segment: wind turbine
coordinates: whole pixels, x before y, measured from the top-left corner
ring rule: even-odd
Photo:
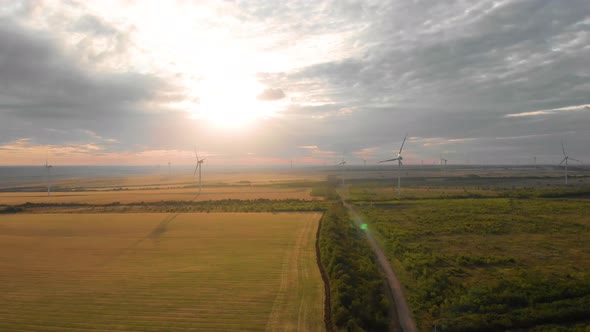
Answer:
[[[346,162],[344,159],[344,155],[341,162],[336,165],[339,166],[343,166],[347,163]]]
[[[447,164],[448,160],[444,158],[443,157],[441,153],[440,160],[440,164],[444,171],[444,169],[446,169]]]
[[[533,163],[534,168],[536,168],[536,163],[537,159],[536,156],[530,156],[529,158]]]
[[[401,167],[403,164],[402,162],[403,158],[401,153],[407,137],[407,134],[406,134],[403,141],[397,156],[396,158],[380,161],[378,162],[381,163],[389,162],[394,161],[398,161],[398,196],[401,195]]]
[[[196,174],[198,169],[199,177],[199,182],[198,180],[199,186],[199,193],[201,192],[202,186],[202,164],[204,163],[205,159],[199,159],[197,151],[195,146],[195,152],[196,162],[197,162],[193,176],[193,178]]]
[[[53,166],[48,164],[48,158],[46,158],[46,161],[44,166],[47,172],[47,196],[50,196],[51,190],[51,175],[50,171],[53,167]]]
[[[568,161],[569,159],[582,163],[582,161],[570,157],[566,154],[565,149],[562,141],[561,143],[562,150],[564,157],[564,159],[560,162],[559,166],[561,166],[565,161],[565,185],[569,184],[568,183]]]
[[[343,154],[342,161],[336,165],[338,166],[342,166],[341,171],[342,182],[342,186],[344,186],[344,167],[346,163],[345,159],[344,161],[344,156]]]

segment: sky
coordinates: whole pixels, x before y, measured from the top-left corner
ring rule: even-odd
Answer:
[[[0,165],[42,165],[47,160],[54,165],[194,165],[194,150],[211,165],[332,165],[346,159],[348,164],[370,164],[395,157],[405,134],[409,135],[402,153],[407,164],[438,163],[442,155],[451,164],[528,164],[535,158],[539,164],[558,164],[563,158],[561,141],[570,157],[590,163],[590,0],[520,0],[444,1],[416,0],[252,1],[48,1],[0,1]]]

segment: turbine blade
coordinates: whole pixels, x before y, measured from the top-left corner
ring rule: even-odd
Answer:
[[[562,165],[567,159],[567,157],[563,159],[559,164],[560,165]]]
[[[561,144],[563,155],[566,156],[565,149],[564,148],[563,141],[561,141]]]
[[[570,160],[573,160],[578,162],[583,163],[582,161],[569,157]]]
[[[399,157],[397,158],[387,160],[379,161],[378,163],[390,162],[392,161],[399,160]]]
[[[198,168],[199,168],[198,164],[195,168],[193,175],[193,178],[196,174]]]
[[[403,147],[405,143],[407,136],[407,132],[406,134],[403,141],[398,154],[401,154]]]

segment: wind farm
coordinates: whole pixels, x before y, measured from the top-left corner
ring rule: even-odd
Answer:
[[[164,331],[342,331],[369,332],[590,331],[590,140],[590,74],[587,68],[590,8],[585,1],[294,1],[13,1],[0,4],[0,331],[86,332],[97,331],[147,332]]]
[[[192,235],[203,245],[218,248],[207,255],[222,268],[242,271],[241,264],[260,267],[250,276],[241,272],[240,282],[229,274],[218,282],[256,290],[243,277],[269,292],[269,297],[250,309],[249,320],[240,320],[241,327],[264,328],[297,324],[312,330],[326,328],[325,316],[336,318],[324,308],[325,300],[340,289],[322,290],[326,282],[314,261],[326,262],[329,257],[313,248],[314,239],[324,241],[323,247],[344,246],[348,255],[372,256],[371,249],[359,240],[332,240],[333,233],[321,227],[336,222],[346,226],[347,219],[324,219],[338,211],[342,199],[364,224],[356,230],[359,236],[370,231],[381,246],[387,248],[398,242],[387,234],[391,231],[416,231],[414,227],[393,217],[398,210],[415,222],[435,222],[453,229],[453,241],[437,248],[446,254],[437,258],[472,276],[438,286],[437,273],[450,273],[448,268],[406,258],[401,265],[394,265],[396,257],[412,254],[426,255],[424,251],[407,250],[405,254],[387,250],[381,253],[400,275],[399,286],[409,306],[413,323],[404,325],[397,314],[386,314],[395,308],[380,286],[380,266],[374,262],[370,275],[347,266],[348,272],[373,277],[362,282],[354,296],[365,301],[363,316],[369,310],[381,319],[367,319],[358,323],[378,326],[413,326],[417,329],[437,325],[437,329],[461,327],[460,315],[456,317],[443,310],[433,313],[430,308],[442,305],[436,300],[425,300],[416,289],[445,294],[443,298],[454,303],[450,292],[472,296],[458,290],[474,281],[497,291],[490,275],[498,266],[517,268],[520,274],[503,274],[507,281],[522,284],[530,281],[527,273],[552,274],[574,273],[568,262],[575,261],[581,270],[588,268],[584,255],[573,256],[566,253],[571,241],[581,249],[588,245],[577,240],[590,233],[589,213],[577,212],[590,196],[590,170],[582,165],[568,168],[570,182],[565,187],[562,167],[549,164],[530,165],[447,165],[442,173],[437,165],[425,165],[420,161],[408,161],[403,149],[413,150],[412,138],[405,135],[396,157],[373,164],[348,165],[344,158],[333,167],[318,166],[271,168],[231,168],[209,167],[204,181],[202,168],[206,159],[194,148],[194,166],[178,167],[173,177],[160,177],[158,169],[143,169],[127,176],[67,177],[65,165],[53,174],[51,196],[47,196],[45,183],[24,179],[0,188],[0,220],[5,230],[2,243],[13,246],[2,250],[7,255],[18,256],[19,234],[27,234],[45,253],[43,261],[53,261],[61,247],[50,244],[68,234],[70,246],[80,246],[75,257],[68,258],[69,262],[78,261],[77,270],[64,274],[66,268],[56,262],[46,266],[34,257],[27,258],[31,268],[50,276],[54,284],[63,284],[72,273],[93,288],[101,302],[115,304],[101,293],[117,278],[143,273],[156,274],[161,281],[182,289],[186,284],[208,279],[209,274],[195,274],[179,279],[161,269],[197,269],[186,261],[165,263],[164,255],[175,255],[176,250],[196,250],[175,238]],[[264,264],[249,256],[230,261],[232,251],[247,244],[243,241],[260,235],[259,231],[288,219],[293,229],[281,228],[266,234],[276,238],[281,231],[299,234],[300,251],[262,258]],[[212,330],[225,330],[238,323],[239,311],[230,292],[215,299],[209,298],[194,310],[213,310],[220,305],[228,309],[228,319],[219,320],[214,313],[192,321],[193,326],[217,326]],[[163,323],[138,319],[140,312],[129,307],[141,308],[140,297],[129,296],[108,315],[140,329],[140,323],[156,327]],[[305,278],[280,274],[292,285],[309,285],[304,288],[273,288],[278,279],[256,277],[257,271],[276,274],[279,257],[293,257],[288,266],[294,272],[305,268],[310,274]],[[2,268],[18,272],[21,282],[12,292],[21,305],[38,312],[46,312],[21,296],[32,286],[23,281],[41,282],[6,256]],[[507,243],[529,236],[535,231],[537,239],[530,244],[539,255],[550,255],[546,246],[550,237],[560,236],[550,249],[562,253],[545,268],[527,250]],[[200,287],[191,292],[172,293],[166,288],[150,291],[155,298],[172,296],[172,303],[183,303],[221,286],[210,282],[208,287]],[[82,328],[78,314],[65,314],[60,321],[41,316],[35,325],[59,328],[67,320],[73,328]],[[89,300],[82,290],[69,286],[69,297],[53,298],[66,312],[73,311],[72,303]],[[96,247],[82,246],[83,238],[105,234],[104,241],[110,241],[111,251],[82,263],[91,250],[101,250],[101,239],[92,240]],[[419,283],[412,263],[437,271],[428,287]],[[550,231],[536,231],[521,228],[548,216],[557,219]],[[2,322],[2,328],[14,329],[22,325],[29,311],[21,310]],[[130,242],[110,240],[122,224],[131,233]],[[403,195],[391,187],[391,180],[404,170]],[[130,267],[131,260],[139,260],[161,271],[157,273]],[[503,211],[524,217],[508,228],[502,215]],[[93,282],[84,270],[99,273],[107,268],[113,273]],[[477,237],[496,234],[488,249],[481,249]],[[574,218],[579,228],[571,239],[566,218]],[[289,318],[300,305],[308,308],[305,318]],[[437,209],[437,218],[418,219],[425,209]],[[369,289],[385,297],[383,301],[371,302],[366,296]],[[153,287],[138,282],[133,291],[141,295]],[[208,235],[198,230],[212,223],[221,227]],[[162,322],[176,326],[169,314],[159,313]],[[213,245],[213,241],[221,236],[233,245]],[[427,241],[440,241],[444,233],[430,235]],[[261,241],[253,250],[273,250]],[[575,279],[558,287],[576,287]],[[578,295],[559,301],[583,301]],[[505,312],[519,321],[522,317],[510,310]],[[243,291],[241,301],[249,301],[250,293]],[[381,224],[380,220],[395,220],[399,224]],[[110,289],[114,292],[128,293],[128,288]],[[477,312],[482,320],[490,319],[485,312]],[[415,301],[425,303],[424,309],[414,306]],[[11,273],[3,277],[8,281],[18,275]],[[157,249],[166,244],[167,252]],[[145,307],[142,312],[157,312]],[[100,310],[95,305],[87,310]],[[545,287],[535,283],[529,287]]]

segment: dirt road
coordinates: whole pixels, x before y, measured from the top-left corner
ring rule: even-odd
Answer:
[[[412,332],[417,331],[416,325],[414,321],[405,298],[401,284],[395,274],[387,258],[368,229],[365,233],[367,239],[375,253],[382,270],[386,277],[389,288],[392,293],[391,295],[394,300],[397,311],[397,314],[402,331],[407,332]],[[362,219],[350,204],[344,203],[344,205],[350,213],[354,221],[359,227],[364,223]]]

